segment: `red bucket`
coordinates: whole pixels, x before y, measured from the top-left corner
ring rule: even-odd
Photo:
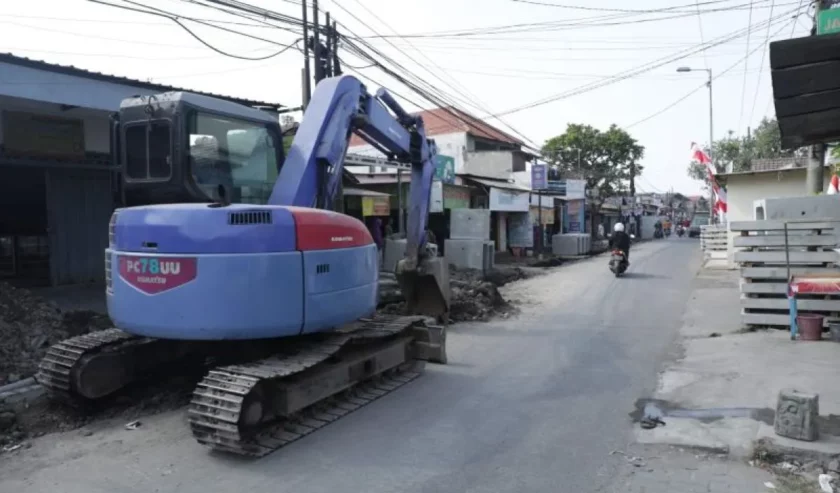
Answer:
[[[824,317],[818,314],[801,314],[796,317],[796,319],[799,335],[799,340],[816,341],[821,340]]]

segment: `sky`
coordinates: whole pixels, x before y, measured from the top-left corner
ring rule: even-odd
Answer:
[[[720,139],[730,130],[741,136],[773,112],[767,41],[807,35],[812,21],[805,0],[603,0],[597,3],[581,0],[320,0],[320,11],[329,12],[343,34],[364,39],[401,67],[400,75],[425,82],[460,107],[537,147],[575,122],[606,130],[612,123],[624,128],[645,147],[644,172],[637,182],[637,191],[699,193],[703,184],[687,177],[690,143],[709,140],[709,93],[704,83],[709,75],[701,70],[678,74],[677,67],[713,70],[713,136]],[[215,10],[205,0],[143,0],[132,5],[124,0],[101,0],[118,6],[144,6],[210,21],[234,33],[183,20],[194,34],[226,55],[210,49],[171,20],[83,0],[5,1],[0,13],[0,52],[160,83],[294,106],[301,105],[303,54],[294,47],[272,58],[257,61],[295,43],[301,35]],[[339,46],[346,72],[359,76],[372,91],[382,85],[412,102],[402,101],[411,110],[435,106],[383,71]],[[250,4],[300,18],[300,0],[246,0]],[[625,12],[664,9],[672,10],[656,13]]]

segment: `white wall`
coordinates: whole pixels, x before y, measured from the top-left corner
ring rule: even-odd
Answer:
[[[455,161],[455,173],[463,172],[466,160],[467,146],[467,134],[463,132],[457,133],[437,135],[431,137],[435,142],[438,148],[438,153],[442,155],[453,157]],[[361,146],[352,146],[348,148],[348,153],[358,154],[379,157],[384,157],[370,145],[363,145]],[[360,167],[352,166],[347,169],[355,173],[368,173],[368,167]]]
[[[514,155],[512,151],[479,151],[477,152],[466,152],[466,158],[464,172],[485,176],[499,176],[510,177],[513,172],[514,159]]]
[[[726,222],[754,220],[753,204],[755,200],[769,198],[777,198],[806,196],[806,172],[804,168],[783,171],[729,176],[726,181],[727,203]],[[734,238],[735,234],[729,231],[728,253],[729,265],[734,268]],[[824,175],[824,184],[823,191],[827,190],[831,175],[830,171],[826,169]]]

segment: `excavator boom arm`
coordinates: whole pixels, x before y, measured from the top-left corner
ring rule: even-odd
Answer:
[[[307,108],[269,199],[269,204],[325,208],[330,208],[338,190],[350,137],[354,132],[390,159],[411,164],[411,171],[406,238],[407,242],[406,257],[415,264],[424,246],[436,149],[434,143],[426,138],[423,120],[406,112],[386,90],[382,89],[372,96],[357,78],[346,75],[323,80],[319,83]]]

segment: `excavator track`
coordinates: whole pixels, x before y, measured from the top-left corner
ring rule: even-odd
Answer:
[[[426,360],[445,363],[445,332],[442,327],[426,325],[423,317],[380,317],[361,321],[324,336],[321,340],[292,345],[281,354],[249,363],[215,368],[197,385],[188,411],[191,430],[198,442],[216,450],[252,457],[262,457],[397,389],[421,375]]]
[[[41,385],[54,397],[69,400],[79,397],[76,382],[76,371],[87,357],[107,351],[115,351],[124,350],[130,346],[143,344],[151,340],[135,336],[113,328],[75,337],[62,341],[50,347],[45,356],[40,363],[35,379]]]

